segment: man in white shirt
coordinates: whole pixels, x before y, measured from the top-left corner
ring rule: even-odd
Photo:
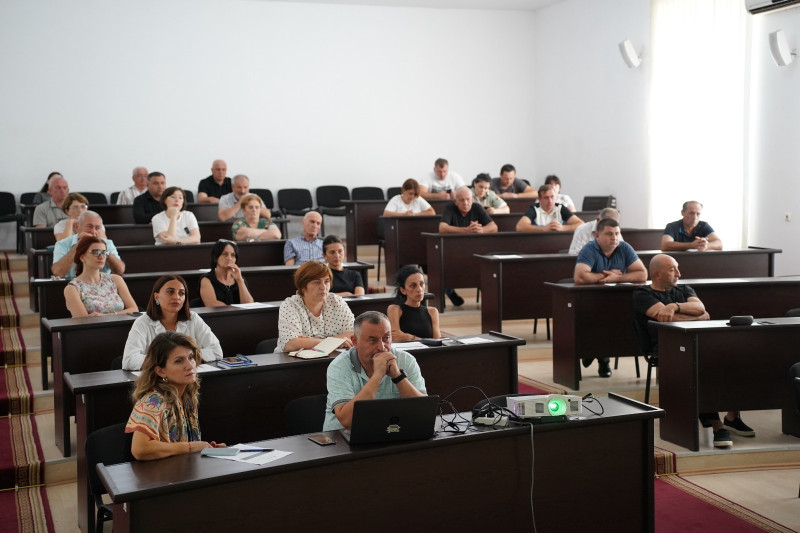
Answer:
[[[420,195],[427,200],[432,199],[449,199],[454,198],[454,193],[458,188],[466,185],[463,179],[459,174],[449,171],[449,164],[447,160],[441,158],[436,160],[433,171],[428,175],[422,178],[419,183]]]
[[[148,177],[148,170],[144,167],[137,167],[133,169],[132,178],[134,185],[121,191],[117,199],[117,205],[132,205],[135,198],[147,191]]]
[[[529,207],[516,225],[516,231],[521,232],[566,231],[573,232],[583,221],[564,206],[556,202],[554,188],[550,185],[542,185],[538,191],[539,202]]]
[[[233,177],[232,184],[233,192],[223,195],[220,199],[218,205],[218,214],[219,220],[223,221],[233,219],[244,219],[244,215],[241,209],[241,201],[245,196],[249,194],[250,180],[246,175],[240,174]],[[261,217],[266,218],[271,218],[271,214],[268,208],[262,204],[261,207]]]
[[[595,238],[595,232],[597,224],[601,219],[610,218],[619,221],[619,212],[613,208],[607,207],[600,211],[596,219],[580,225],[575,231],[569,250],[569,254],[576,255],[579,253],[582,247]],[[620,241],[624,240],[620,233]]]

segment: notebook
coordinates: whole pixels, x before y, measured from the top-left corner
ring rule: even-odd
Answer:
[[[434,435],[436,418],[439,413],[439,396],[434,395],[423,397],[364,400],[355,402],[353,412],[351,428],[340,430],[345,440],[352,444],[367,444],[429,439]]]

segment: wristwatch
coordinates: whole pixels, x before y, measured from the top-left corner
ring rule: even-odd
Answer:
[[[407,376],[404,370],[402,368],[400,371],[400,375],[394,378],[391,378],[391,381],[395,384],[397,384],[403,380],[407,378]]]

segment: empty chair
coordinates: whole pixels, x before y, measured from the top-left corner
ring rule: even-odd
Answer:
[[[653,368],[658,366],[658,353],[657,346],[653,345],[651,339],[653,334],[657,335],[654,325],[655,321],[648,321],[646,330],[638,321],[634,320],[633,325],[637,344],[641,353],[648,364],[646,380],[646,386],[644,403],[649,403],[652,367]],[[636,364],[637,377],[639,376],[638,357],[637,355]]]
[[[382,189],[378,187],[364,186],[366,187],[357,187],[352,189],[352,200],[385,200],[384,193]]]
[[[584,197],[581,211],[598,211],[608,207],[617,208],[616,198],[612,195],[607,196],[588,196]]]
[[[313,204],[311,193],[308,189],[292,188],[290,189],[283,189],[279,190],[277,195],[279,209],[284,216],[289,215],[304,216],[306,212],[312,210]]]
[[[259,354],[272,353],[274,352],[278,342],[278,338],[273,338],[267,339],[261,341],[256,345],[254,353]]]
[[[114,191],[116,192],[112,192],[110,196],[110,201],[111,205],[116,205],[120,192],[121,191]]]
[[[250,188],[249,191],[250,193],[258,195],[262,200],[265,206],[271,211],[274,209],[274,201],[272,193],[269,189],[257,188]]]
[[[20,204],[32,204],[35,197],[37,193],[35,192],[26,192],[21,194],[20,199]]]
[[[15,231],[18,242],[20,239],[20,232],[19,228],[21,224],[21,215],[17,215],[17,205],[15,196],[9,192],[0,192],[0,223],[15,222]],[[17,244],[17,248],[19,251],[19,241]]]
[[[323,217],[321,232],[324,237],[325,229],[324,223],[325,215],[336,216],[345,216],[346,210],[342,200],[350,200],[350,193],[347,187],[338,185],[319,186],[316,191],[317,209]]]
[[[110,465],[134,461],[131,450],[132,433],[124,433],[125,423],[120,423],[93,431],[87,438],[85,445],[86,460],[88,471],[88,484],[97,509],[96,524],[96,532],[103,532],[103,522],[113,519],[113,504],[105,504],[101,496],[107,492],[99,478],[96,468],[98,464]]]
[[[318,395],[306,396],[294,399],[285,405],[284,410],[284,419],[287,436],[318,432],[322,431],[324,425],[327,394],[320,394]]]
[[[387,189],[387,199],[391,199],[395,196],[402,194],[402,190],[401,187],[391,187]]]
[[[79,192],[87,199],[90,206],[94,205],[103,204],[108,204],[108,199],[104,193],[96,192]]]
[[[184,189],[184,193],[185,203],[195,203],[195,199],[192,191]]]

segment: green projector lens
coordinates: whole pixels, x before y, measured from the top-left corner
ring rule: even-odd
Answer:
[[[548,403],[548,410],[550,415],[555,416],[564,415],[567,409],[566,402],[561,398],[552,398]]]

